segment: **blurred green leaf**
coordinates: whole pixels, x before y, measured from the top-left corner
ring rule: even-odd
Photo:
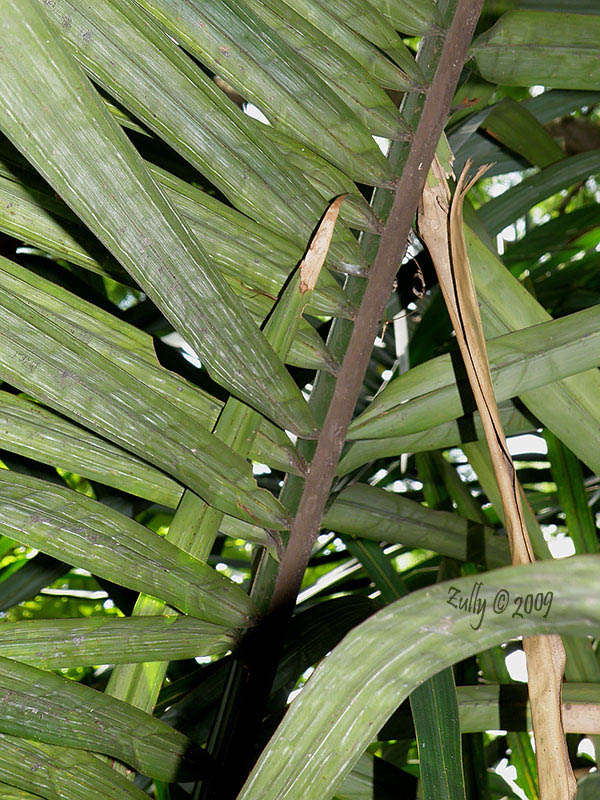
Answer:
[[[516,102],[510,98],[503,98],[490,112],[480,127],[507,147],[525,158],[533,165],[543,168],[563,158],[565,154],[553,138],[524,105]]]
[[[600,89],[600,79],[596,68],[600,49],[600,20],[597,16],[564,11],[561,4],[561,11],[532,11],[528,10],[510,11],[502,16],[492,28],[474,41],[471,51],[484,78],[504,84],[525,86],[540,84],[562,89]]]
[[[498,197],[489,200],[478,212],[480,217],[488,232],[493,235],[498,233],[524,215],[534,206],[552,195],[575,184],[600,171],[600,151],[592,151],[565,158],[549,166],[506,191]]]

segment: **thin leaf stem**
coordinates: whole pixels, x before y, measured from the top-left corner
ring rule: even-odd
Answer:
[[[289,542],[280,567],[271,604],[272,614],[293,607],[315,540],[348,428],[368,364],[373,344],[396,273],[405,251],[410,230],[428,170],[445,123],[457,82],[467,57],[467,52],[482,6],[482,0],[460,0],[445,39],[437,70],[426,98],[422,114],[395,193],[394,202],[384,230],[331,401],[291,531]]]

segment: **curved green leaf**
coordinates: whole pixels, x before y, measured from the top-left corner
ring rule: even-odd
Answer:
[[[3,699],[0,705],[0,729],[2,733],[48,744],[98,752],[116,758],[148,776],[170,781],[202,770],[202,753],[183,735],[161,721],[103,693],[55,674],[0,656],[0,690]]]
[[[522,104],[517,102],[511,98],[505,97],[495,105],[480,126],[484,131],[510,149],[526,158],[532,165],[544,168],[555,162],[563,159],[565,154],[557,142],[529,110]]]
[[[288,373],[251,320],[239,313],[234,299],[223,280],[188,233],[148,173],[141,160],[44,17],[36,3],[10,0],[6,15],[6,25],[0,69],[0,93],[3,110],[0,127],[135,278],[208,365],[215,379],[299,435],[314,435],[315,425],[306,403]],[[55,158],[48,160],[47,152],[54,152]]]
[[[456,688],[452,668],[448,667],[430,678],[411,693],[410,704],[418,749],[419,765],[419,775],[423,800],[465,800],[465,792]],[[349,551],[358,559],[380,593],[384,603],[393,602],[408,593],[405,582],[378,544],[360,541],[347,544]]]
[[[147,592],[176,606],[185,612],[214,623],[232,627],[245,627],[250,623],[253,613],[251,601],[240,587],[137,522],[82,494],[18,473],[0,470],[0,532],[22,543],[134,590]]]
[[[600,600],[594,588],[600,576],[600,557],[588,555],[569,559],[569,582],[564,581],[564,563],[548,562],[502,569],[454,580],[415,592],[387,607],[353,630],[316,670],[301,693],[293,701],[284,719],[261,756],[239,796],[239,800],[270,800],[299,797],[309,800],[324,800],[330,797],[394,709],[422,682],[445,667],[514,636],[563,631],[585,635],[596,632],[600,623]],[[514,603],[502,613],[493,613],[493,602],[501,590],[507,591],[510,602],[518,595],[553,592],[553,602],[546,618],[539,612],[513,620]],[[481,601],[486,600],[486,612],[481,626],[474,631],[478,618],[448,604],[450,586],[468,600],[476,590]]]

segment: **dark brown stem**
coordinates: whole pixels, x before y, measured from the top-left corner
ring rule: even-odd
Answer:
[[[484,0],[459,0],[452,22],[445,39],[437,70],[429,90],[409,154],[395,193],[394,202],[384,230],[333,395],[292,527],[288,544],[279,570],[270,610],[277,615],[293,607],[319,528],[337,465],[368,364],[373,345],[395,276],[405,252],[408,236],[415,216],[425,180],[448,115],[451,103]]]

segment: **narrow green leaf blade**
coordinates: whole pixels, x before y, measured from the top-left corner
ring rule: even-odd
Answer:
[[[101,692],[53,673],[1,657],[0,662],[0,689],[4,695],[0,710],[0,732],[54,745],[98,752],[118,759],[149,776],[171,781],[203,770],[202,752],[183,735],[165,723]]]
[[[565,154],[558,144],[535,117],[524,105],[506,97],[501,100],[492,110],[480,127],[504,145],[525,158],[532,164],[543,168],[564,158]]]
[[[133,663],[154,660],[174,660],[194,658],[198,656],[223,656],[236,643],[236,632],[215,624],[184,616],[139,616],[119,618],[96,617],[52,620],[39,619],[0,623],[0,643],[4,657],[49,670],[78,666],[91,666],[99,664],[109,657],[112,664]]]
[[[524,216],[533,206],[565,188],[569,187],[600,171],[600,151],[595,150],[565,158],[549,166],[506,191],[502,195],[487,202],[478,211],[479,216],[490,235],[495,235],[520,217]]]
[[[246,627],[253,614],[251,601],[240,587],[137,522],[82,494],[28,476],[0,469],[0,531],[22,543],[137,591],[147,591],[189,613],[207,621],[232,627]]]
[[[503,729],[511,731],[520,731],[531,730],[531,721],[527,690],[524,684],[513,684],[509,687],[505,682],[457,687],[461,731],[464,733]],[[573,707],[588,704],[597,704],[600,700],[600,685],[592,683],[573,683],[567,680],[563,687],[563,703]],[[567,728],[567,732],[577,732],[572,731]]]
[[[420,71],[413,56],[389,22],[378,10],[375,3],[363,3],[359,0],[331,0],[327,3],[322,0],[296,0],[294,6],[304,16],[314,24],[319,24],[323,30],[332,32],[343,38],[345,30],[349,29],[368,41],[387,54],[403,69],[409,74],[414,74]]]
[[[600,306],[595,306],[572,315],[519,330],[487,341],[487,349],[495,396],[501,402],[570,375],[584,371],[600,364]],[[453,356],[447,354],[436,358],[415,367],[392,381],[351,424],[348,435],[350,439],[385,437],[423,431],[474,410],[465,406],[463,375],[456,373]]]
[[[508,541],[503,537],[496,535],[492,529],[454,513],[430,509],[399,494],[363,484],[356,483],[341,492],[323,518],[323,525],[341,533],[359,538],[391,543],[398,542],[410,547],[426,548],[460,561],[472,561],[494,567],[507,564],[509,560]]]
[[[511,266],[525,261],[532,274],[543,266],[534,264],[538,259],[547,252],[554,253],[565,248],[583,234],[600,227],[600,212],[597,205],[593,204],[575,210],[567,214],[563,214],[531,229],[524,237],[508,247],[503,255],[503,262]]]
[[[35,795],[22,789],[4,783],[0,783],[0,791],[4,800],[38,800],[42,796],[35,793]]]
[[[417,433],[385,438],[354,440],[338,465],[337,474],[342,476],[368,462],[391,456],[398,456],[404,453],[416,453],[459,446],[464,443],[485,438],[479,414],[475,412]],[[526,416],[511,402],[500,405],[501,422],[507,435],[529,432],[536,429],[538,422]]]
[[[410,694],[410,704],[416,732],[419,757],[419,773],[424,800],[457,800],[465,795],[457,698],[453,672],[449,666],[422,684]],[[387,603],[393,602],[408,593],[406,586],[379,546],[373,543],[358,541],[347,544],[349,551],[359,560]]]
[[[466,797],[460,746],[461,742],[456,689],[452,668],[445,668],[413,691],[410,697],[420,755],[422,789],[424,800],[459,800]]]
[[[183,490],[179,484],[152,466],[79,426],[72,423],[25,398],[2,391],[0,395],[0,432],[3,448],[35,460],[41,461],[116,488],[170,507],[176,507]]]
[[[116,122],[110,116],[96,92],[79,69],[33,0],[8,0],[0,79],[3,113],[0,125],[7,135],[127,269],[207,364],[216,380],[300,435],[314,435],[315,425],[307,405],[293,381],[253,323],[237,310],[236,303],[225,283],[168,204]],[[51,150],[55,155],[50,161],[46,156]]]
[[[548,457],[550,462],[551,472],[556,484],[558,497],[561,508],[565,515],[565,520],[568,533],[573,542],[576,553],[597,553],[600,549],[594,517],[590,507],[585,486],[580,462],[572,452],[553,434],[549,431],[545,431],[544,435],[548,448]]]
[[[263,136],[275,144],[285,157],[301,171],[324,199],[330,199],[343,194],[347,194],[340,211],[340,218],[345,220],[351,227],[376,233],[380,233],[382,229],[382,222],[375,214],[358,189],[355,183],[339,169],[301,142],[271,127],[257,122]]]

